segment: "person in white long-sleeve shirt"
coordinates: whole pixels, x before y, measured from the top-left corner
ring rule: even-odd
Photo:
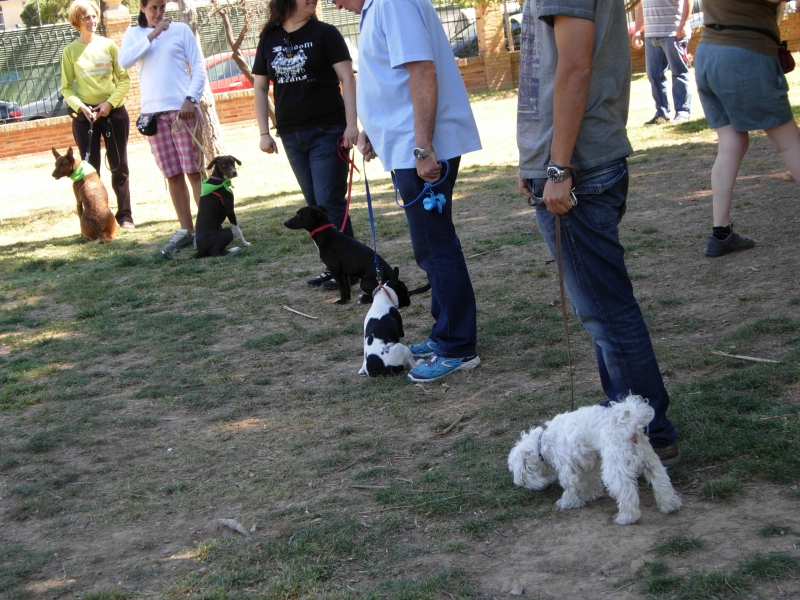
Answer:
[[[201,51],[191,30],[187,25],[164,18],[166,0],[144,0],[140,6],[138,25],[130,28],[125,32],[118,58],[120,64],[125,68],[137,65],[139,75],[142,113],[159,113],[156,134],[148,138],[156,163],[167,181],[170,194],[181,228],[171,237],[163,252],[166,257],[176,250],[194,244],[194,231],[190,200],[190,186],[196,205],[200,200],[202,155],[192,143],[191,130],[200,141],[202,128],[201,117],[197,104],[206,83],[206,74]]]

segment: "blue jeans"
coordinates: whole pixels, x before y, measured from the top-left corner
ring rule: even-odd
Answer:
[[[466,263],[452,219],[452,194],[457,176],[461,156],[449,160],[450,168],[448,177],[434,188],[434,192],[444,194],[446,201],[440,214],[435,207],[430,211],[425,209],[421,200],[405,208],[415,260],[418,266],[426,272],[431,286],[431,313],[435,321],[429,337],[437,344],[436,355],[448,358],[463,358],[476,354],[476,302]],[[419,178],[415,169],[396,169],[393,174],[394,182],[405,205],[412,202],[421,194],[425,182]]]
[[[652,95],[656,105],[656,117],[660,116],[669,119],[671,115],[670,103],[667,91],[666,70],[668,66],[672,73],[672,93],[675,109],[675,116],[682,116],[689,117],[691,108],[691,95],[688,69],[687,44],[686,40],[677,41],[675,37],[645,37],[646,72],[651,85]]]
[[[318,205],[325,207],[332,223],[339,230],[345,215],[348,172],[348,163],[341,159],[338,152],[339,142],[345,129],[345,124],[333,126],[315,128],[294,133],[280,135],[288,159],[308,206]],[[343,232],[353,238],[352,223],[349,217]]]
[[[603,389],[609,400],[619,400],[632,393],[646,397],[656,414],[648,429],[648,436],[654,447],[664,447],[676,441],[678,433],[666,415],[669,400],[655,356],[651,341],[633,290],[624,262],[624,250],[619,240],[618,225],[625,213],[628,184],[627,160],[621,159],[581,173],[582,179],[575,192],[579,203],[561,218],[561,234],[564,280],[574,312],[592,338]],[[537,208],[537,223],[552,255],[556,257],[555,236],[555,216],[542,205]],[[528,180],[528,185],[537,197],[541,196],[546,179]]]

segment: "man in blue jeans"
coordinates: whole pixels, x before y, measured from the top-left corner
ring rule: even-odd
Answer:
[[[689,6],[690,0],[644,0],[635,8],[635,30],[631,38],[631,45],[638,49],[645,45],[646,70],[656,108],[655,116],[644,124],[648,126],[667,123],[672,119],[665,72],[668,66],[672,74],[672,93],[675,111],[674,124],[689,121],[691,106],[691,93],[689,87],[689,63],[687,49],[692,29],[686,24],[690,13]],[[642,31],[646,39],[642,42]]]
[[[481,149],[479,136],[464,85],[437,12],[429,0],[335,0],[336,6],[360,15],[359,64],[357,103],[363,128],[357,146],[367,160],[378,157],[386,171],[392,171],[394,184],[403,201],[416,263],[427,273],[431,288],[431,313],[435,321],[427,340],[410,348],[415,357],[429,359],[411,370],[408,377],[414,383],[432,382],[456,371],[475,368],[481,363],[476,351],[476,302],[464,256],[452,220],[452,195],[462,154]]]
[[[556,215],[560,215],[564,278],[573,310],[592,338],[603,388],[610,402],[634,393],[648,399],[656,414],[648,429],[648,438],[666,467],[680,462],[676,430],[666,415],[669,400],[654,353],[652,344],[624,264],[624,249],[619,240],[618,225],[625,212],[628,183],[627,157],[632,151],[626,130],[630,91],[630,55],[627,49],[624,3],[614,0],[545,0],[524,3],[520,60],[517,137],[520,156],[519,187],[537,207],[537,223],[554,257]]]

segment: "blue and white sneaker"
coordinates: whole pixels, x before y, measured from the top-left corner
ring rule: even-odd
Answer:
[[[429,336],[424,342],[408,346],[412,353],[414,359],[426,359],[433,355],[437,346],[436,342],[432,341]]]
[[[408,377],[409,381],[416,383],[423,383],[436,381],[455,371],[473,369],[480,365],[480,359],[477,355],[461,358],[445,358],[432,354],[430,358],[424,363],[416,367],[410,371]]]

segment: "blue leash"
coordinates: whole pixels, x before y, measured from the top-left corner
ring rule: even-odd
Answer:
[[[413,205],[422,199],[424,208],[429,211],[436,208],[441,215],[443,207],[446,203],[446,199],[443,194],[435,194],[433,189],[444,181],[448,177],[450,168],[449,161],[446,160],[439,163],[445,165],[445,172],[441,179],[434,183],[426,182],[420,194],[413,201],[403,204],[398,201],[398,189],[395,178],[394,172],[392,172],[392,178],[395,194],[395,201],[398,206],[405,209]]]
[[[366,192],[366,196],[371,233],[373,245],[374,257],[374,263],[376,270],[376,274],[378,282],[381,283],[381,277],[380,266],[378,258],[376,238],[374,218],[371,197],[366,170],[366,159],[362,156],[362,165]]]

